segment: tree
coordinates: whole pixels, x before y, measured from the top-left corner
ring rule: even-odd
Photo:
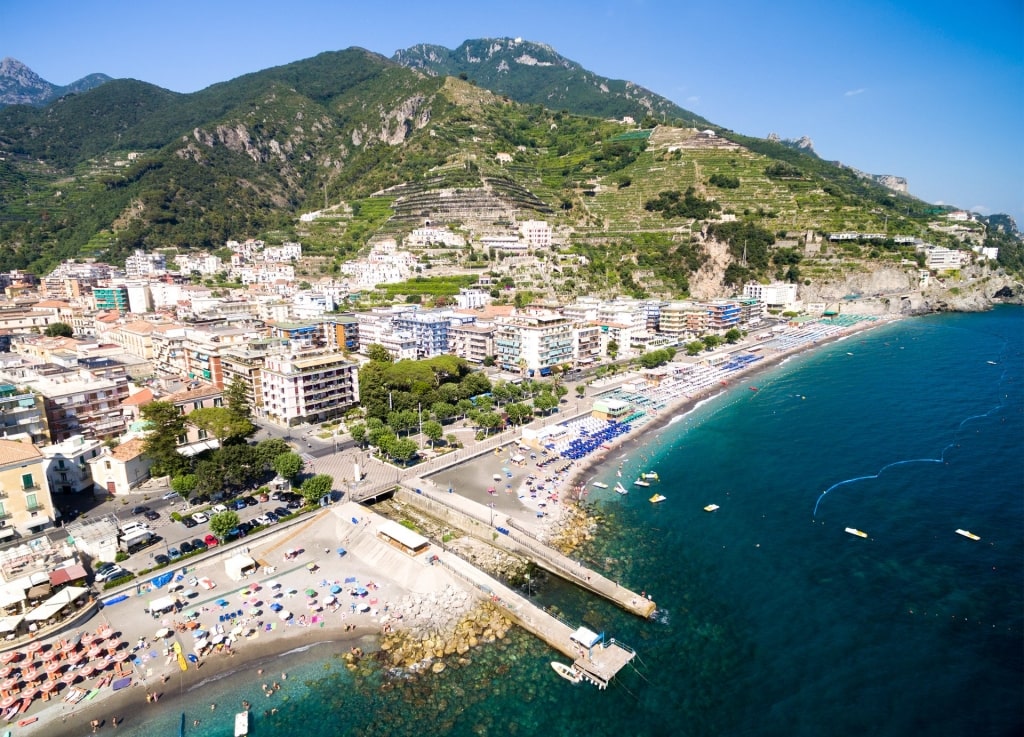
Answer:
[[[699,340],[691,341],[685,345],[687,356],[697,356],[704,350],[705,344]]]
[[[185,418],[173,403],[164,401],[154,401],[141,407],[141,416],[146,420],[149,431],[144,442],[143,451],[153,462],[153,475],[175,475],[185,470],[188,465],[187,460],[177,452],[179,439],[185,435]]]
[[[220,491],[224,488],[224,476],[223,471],[219,463],[211,459],[203,459],[196,464],[195,473],[197,481],[196,490],[203,494],[210,494]]]
[[[545,391],[539,394],[534,398],[533,403],[535,408],[547,414],[558,405],[558,400],[552,393]]]
[[[575,390],[577,395],[581,400],[585,396],[586,392],[586,386],[581,384],[580,385],[576,385]]]
[[[531,420],[533,416],[533,410],[528,404],[518,402],[510,404],[506,407],[506,412],[509,420],[512,424],[517,425],[525,424]]]
[[[367,349],[367,356],[372,361],[387,363],[392,363],[393,359],[391,355],[384,346],[375,343],[369,345]]]
[[[255,447],[257,462],[261,471],[265,472],[273,469],[273,462],[276,457],[285,453],[291,452],[291,447],[283,440],[279,438],[268,438],[258,443]]]
[[[171,478],[171,488],[183,498],[187,500],[191,493],[197,488],[198,480],[195,474],[183,474]]]
[[[614,340],[610,340],[607,345],[607,354],[610,359],[615,360],[618,354],[619,350],[619,344]]]
[[[720,336],[713,334],[702,336],[701,340],[707,349],[711,350],[721,345],[722,339]]]
[[[241,440],[255,433],[257,428],[246,418],[237,417],[228,407],[205,407],[194,410],[186,416],[186,422],[206,432],[216,438],[222,447],[235,440]]]
[[[283,478],[288,480],[292,480],[302,473],[304,466],[304,462],[300,455],[294,452],[286,452],[276,457],[273,461],[273,468],[276,473]]]
[[[453,418],[456,414],[457,410],[454,404],[447,402],[435,402],[431,407],[431,412],[438,421],[443,423]]]
[[[222,540],[227,537],[230,531],[238,526],[239,522],[239,516],[233,511],[227,511],[214,514],[209,521],[210,530],[218,539]]]
[[[443,428],[440,422],[434,420],[430,420],[423,423],[423,432],[431,442],[431,447],[433,447],[443,434]]]
[[[261,475],[262,469],[260,468],[259,455],[254,447],[244,443],[223,446],[214,453],[213,460],[218,463],[222,471],[225,484],[243,488],[247,486]]]
[[[362,447],[366,439],[367,431],[367,426],[363,423],[356,423],[349,427],[349,432],[354,442],[356,442],[358,446]]]
[[[485,435],[489,434],[490,430],[497,428],[501,423],[502,419],[500,415],[495,412],[488,411],[479,413],[477,420],[478,426],[485,430]]]
[[[732,328],[725,333],[724,337],[727,343],[734,344],[738,342],[742,337],[742,332],[737,328]]]
[[[300,492],[306,502],[307,505],[315,505],[324,495],[328,494],[333,490],[334,482],[333,476],[326,474],[318,474],[305,480],[301,487]]]
[[[393,458],[401,463],[406,464],[415,456],[418,450],[417,444],[412,440],[408,438],[396,439],[391,445],[387,452]]]
[[[228,409],[234,418],[241,420],[251,420],[251,408],[247,394],[247,388],[245,383],[240,379],[236,377],[228,386],[224,394],[227,409]]]
[[[43,334],[47,337],[60,337],[69,338],[73,336],[74,332],[72,326],[62,322],[55,322],[48,324]]]

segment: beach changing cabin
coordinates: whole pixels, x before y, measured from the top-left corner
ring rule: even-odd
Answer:
[[[257,570],[257,562],[251,557],[243,553],[239,553],[225,560],[225,567],[227,575],[234,581],[242,581],[246,575],[253,573]]]

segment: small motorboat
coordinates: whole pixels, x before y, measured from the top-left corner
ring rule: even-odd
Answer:
[[[550,665],[558,675],[573,683],[579,683],[583,675],[578,670],[573,667],[557,661],[552,661]]]
[[[650,483],[642,479],[638,479],[633,482],[633,484],[638,486],[645,487],[649,487]]]
[[[249,712],[248,710],[236,713],[235,717],[234,732],[234,737],[246,737],[249,732]]]
[[[641,474],[641,478],[651,480],[660,480],[657,472],[645,472]]]
[[[863,538],[867,538],[868,534],[858,529],[850,527],[846,527],[844,532]]]
[[[617,482],[614,487],[614,490],[618,493],[622,495],[628,494],[628,491],[621,483]]]
[[[957,528],[955,531],[958,534],[962,536],[972,540],[977,541],[981,539],[978,535],[966,530]]]
[[[715,504],[709,504],[703,507],[704,511],[709,512],[713,512],[719,509],[719,505]]]
[[[660,494],[654,494],[648,499],[652,503],[659,503],[667,499],[666,497]]]
[[[592,482],[592,486],[603,489],[607,489],[608,485],[607,484],[602,482],[596,481],[597,482]]]

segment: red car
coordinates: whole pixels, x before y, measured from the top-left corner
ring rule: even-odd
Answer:
[[[212,534],[205,535],[204,541],[208,548],[216,547],[219,543],[218,539]]]

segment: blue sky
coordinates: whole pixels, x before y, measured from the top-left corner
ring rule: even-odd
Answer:
[[[915,196],[984,213],[1007,212],[1024,228],[1024,6],[1021,0],[977,0],[972,3],[932,0],[811,2],[739,0],[559,0],[500,2],[485,0],[352,2],[348,0],[224,1],[154,3],[113,0],[1,0],[0,5],[0,56],[14,56],[50,82],[66,84],[93,72],[139,79],[176,91],[189,92],[249,72],[356,45],[386,55],[420,42],[454,47],[469,38],[514,36],[551,45],[561,54],[604,76],[634,81],[723,126],[748,135],[810,136],[819,155],[873,173],[905,176]]]

